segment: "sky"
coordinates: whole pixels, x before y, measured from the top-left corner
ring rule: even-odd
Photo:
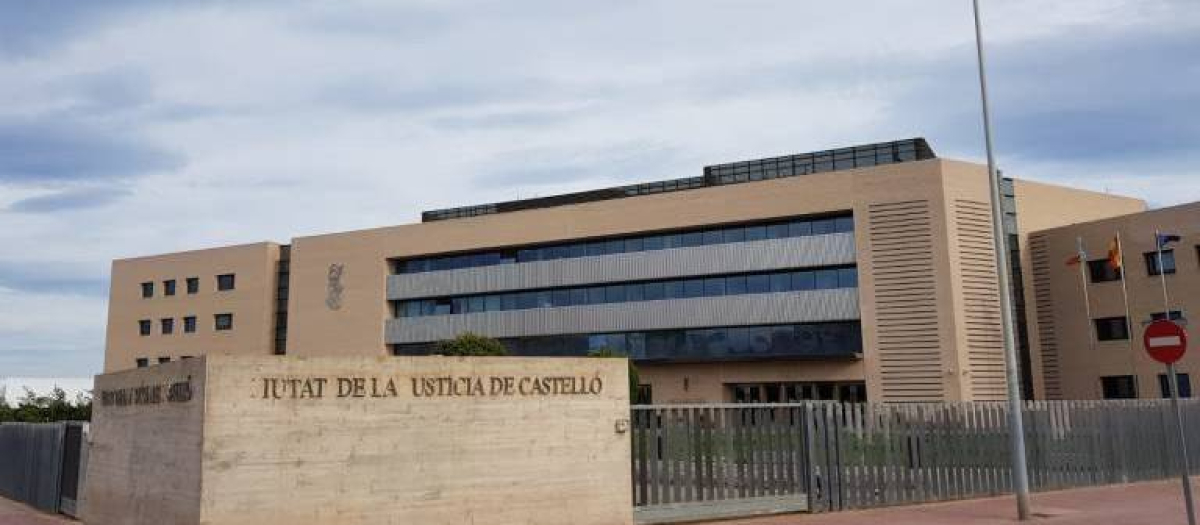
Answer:
[[[123,0],[0,2],[0,376],[65,377],[96,374],[102,367],[109,265],[117,258],[414,222],[426,210],[700,174],[704,165],[920,136],[941,156],[981,162],[984,158],[970,0],[711,1],[701,0],[344,1],[320,2]],[[1156,207],[1200,200],[1200,3],[1193,0],[982,0],[998,161],[1007,175],[1141,197]]]

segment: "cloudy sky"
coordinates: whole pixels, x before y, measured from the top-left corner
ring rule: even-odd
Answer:
[[[927,137],[939,155],[980,161],[982,148],[969,0],[713,1],[694,0],[573,2],[560,0],[453,2],[352,1],[318,2],[117,0],[101,1],[0,2],[0,376],[79,376],[101,368],[109,262],[115,258],[417,221],[421,210],[697,174],[707,164],[917,136]],[[1193,0],[996,0],[984,2],[999,160],[1010,175],[1141,196],[1158,206],[1200,199],[1200,3]]]

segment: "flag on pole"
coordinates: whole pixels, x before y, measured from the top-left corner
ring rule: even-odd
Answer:
[[[1181,241],[1181,237],[1175,234],[1165,233],[1161,232],[1157,234],[1157,248],[1162,249],[1166,248],[1168,244]]]
[[[1108,250],[1108,265],[1114,270],[1120,270],[1122,265],[1122,258],[1120,242],[1118,238],[1114,237],[1110,242]]]

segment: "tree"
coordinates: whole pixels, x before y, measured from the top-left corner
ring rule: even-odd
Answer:
[[[438,342],[436,351],[437,355],[454,356],[505,356],[509,353],[502,343],[492,338],[469,332],[465,332],[450,340]]]
[[[68,400],[65,390],[55,387],[49,395],[42,396],[27,388],[24,396],[20,398],[16,406],[9,405],[6,399],[0,396],[0,422],[9,421],[36,423],[62,421],[90,421],[92,404],[90,394],[79,394],[74,401]]]
[[[631,403],[636,403],[640,379],[638,370],[632,360],[628,360],[629,399]],[[628,356],[606,347],[601,347],[589,351],[589,357],[604,358],[624,358]]]

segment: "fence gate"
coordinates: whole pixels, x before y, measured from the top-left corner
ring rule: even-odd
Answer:
[[[0,496],[27,504],[40,510],[53,513],[62,512],[75,516],[87,451],[86,446],[87,424],[75,422],[65,423],[0,423]]]
[[[87,454],[87,435],[89,427],[86,423],[66,423],[62,464],[62,473],[60,477],[60,499],[59,508],[62,513],[74,517],[78,517],[78,501],[83,484]]]

